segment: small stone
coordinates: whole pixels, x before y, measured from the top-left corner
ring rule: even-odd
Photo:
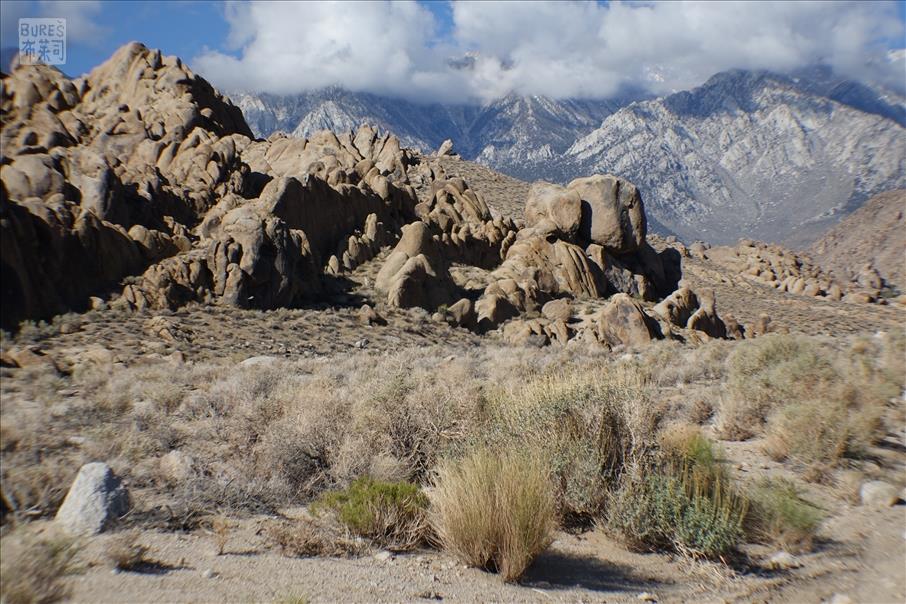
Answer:
[[[239,367],[253,367],[273,365],[278,359],[272,356],[261,355],[247,358],[239,363]]]
[[[652,602],[657,602],[657,597],[655,594],[647,592],[641,592],[637,597],[638,600]]]
[[[373,557],[377,560],[382,562],[392,560],[393,556],[391,552],[384,550],[375,553]]]
[[[827,602],[830,604],[854,604],[851,598],[845,594],[834,594]]]
[[[769,568],[776,570],[798,568],[802,566],[798,559],[789,553],[784,551],[776,552],[769,560],[768,563]]]
[[[206,569],[206,570],[202,572],[202,577],[206,579],[212,579],[218,576],[218,573],[217,573],[211,569]]]
[[[876,480],[864,482],[860,490],[860,496],[862,504],[868,506],[877,508],[894,506],[899,498],[899,493],[897,488],[890,484],[883,481]]]

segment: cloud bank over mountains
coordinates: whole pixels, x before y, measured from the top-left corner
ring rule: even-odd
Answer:
[[[658,95],[696,86],[718,71],[733,68],[787,70],[817,63],[829,64],[842,74],[903,88],[904,55],[889,52],[905,31],[895,2],[612,2],[608,4],[549,2],[457,2],[450,7],[448,20],[419,3],[289,3],[253,2],[227,5],[225,15],[231,30],[226,49],[205,51],[191,61],[194,68],[223,88],[288,94],[337,85],[350,90],[444,102],[491,100],[510,93],[567,98],[606,98],[626,87],[640,87]]]

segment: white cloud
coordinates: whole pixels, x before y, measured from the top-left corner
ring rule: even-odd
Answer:
[[[430,11],[414,3],[255,3],[229,6],[226,14],[231,30],[228,46],[236,56],[211,50],[194,59],[193,65],[221,87],[289,93],[336,84],[350,89],[436,100],[493,99],[509,92],[565,97],[607,97],[626,85],[644,86],[657,94],[698,85],[715,72],[735,67],[786,70],[823,61],[852,76],[903,79],[890,62],[879,60],[886,50],[886,41],[904,35],[894,2],[691,2],[633,3],[459,2],[452,5],[453,25],[449,38],[435,39],[436,24]],[[459,59],[471,50],[474,54],[468,67],[453,68],[450,59]]]

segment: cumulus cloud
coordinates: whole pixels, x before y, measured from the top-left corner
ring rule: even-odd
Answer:
[[[442,38],[433,13],[416,3],[254,3],[228,6],[229,38],[224,50],[210,50],[195,58],[193,66],[223,88],[292,93],[336,84],[351,89],[426,100],[457,101],[475,99],[486,101],[510,93],[568,97],[600,98],[611,96],[627,86],[642,87],[658,94],[696,86],[716,72],[731,68],[787,70],[821,62],[852,76],[902,81],[896,65],[883,60],[891,39],[902,39],[903,29],[895,2],[683,2],[548,3],[544,2],[459,2],[452,4],[452,26]]]

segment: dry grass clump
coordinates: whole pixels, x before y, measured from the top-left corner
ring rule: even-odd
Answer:
[[[765,429],[772,441],[769,446],[771,454],[777,458],[796,457],[804,461],[829,463],[866,447],[876,438],[890,399],[899,395],[902,390],[906,368],[889,350],[898,350],[899,336],[887,335],[854,341],[849,350],[834,349],[828,342],[802,336],[772,334],[752,341],[739,343],[728,359],[729,374],[725,396],[719,412],[717,426],[722,437],[733,439],[745,439],[762,433]]]
[[[642,355],[643,366],[650,375],[652,382],[660,386],[679,386],[722,379],[726,373],[726,359],[735,343],[722,340],[711,340],[691,349],[674,340],[665,340],[653,343]],[[676,362],[681,357],[683,362]]]
[[[766,478],[749,490],[750,507],[746,523],[747,532],[756,540],[771,543],[787,551],[796,552],[811,551],[813,540],[822,519],[822,515],[819,509],[802,499],[794,484],[788,480]]]
[[[20,530],[4,539],[2,562],[0,562],[0,596],[5,604],[42,604],[60,601],[69,596],[69,589],[64,580],[67,574],[71,574],[77,570],[74,560],[78,548],[74,540],[62,535],[38,535]]]
[[[135,570],[153,562],[146,557],[150,548],[138,542],[141,535],[140,530],[134,529],[116,535],[110,539],[105,548],[105,557],[114,569],[125,571]]]
[[[616,484],[625,467],[631,464],[650,446],[657,422],[651,390],[638,368],[626,365],[609,365],[581,371],[567,369],[552,375],[543,375],[495,394],[486,404],[487,426],[480,435],[488,445],[500,447],[523,445],[538,453],[548,465],[552,474],[559,517],[568,526],[587,524],[600,513],[609,489]]]
[[[323,493],[311,508],[315,513],[330,512],[342,524],[355,534],[381,546],[398,551],[410,550],[423,543],[427,536],[428,526],[426,516],[427,498],[416,485],[404,482],[383,482],[365,478],[355,480],[347,489]]]
[[[744,440],[760,433],[763,425],[772,410],[779,406],[800,399],[804,393],[818,390],[835,378],[831,361],[815,342],[805,337],[776,334],[770,334],[757,339],[738,343],[728,358],[727,396],[722,404],[718,420],[718,427],[722,437],[734,440]]]
[[[859,457],[883,435],[884,419],[892,400],[896,400],[902,390],[904,375],[891,370],[887,363],[891,358],[884,352],[886,348],[896,347],[896,340],[882,337],[869,339],[856,339],[850,348],[834,354],[827,353],[833,364],[833,378],[809,390],[804,389],[784,406],[775,409],[767,420],[765,450],[775,460],[791,459],[813,468],[837,466],[844,457]]]
[[[300,520],[273,522],[266,527],[265,534],[267,542],[273,547],[277,547],[284,556],[293,557],[342,557],[360,555],[367,549],[366,543],[360,539],[352,537],[345,531],[341,531],[336,527],[305,518]]]
[[[498,572],[505,581],[516,581],[540,553],[549,545],[555,524],[556,505],[546,463],[537,456],[523,450],[510,449],[498,452],[481,447],[460,460],[451,460],[442,464],[438,470],[434,489],[430,494],[430,514],[432,525],[442,547],[470,566]]]

